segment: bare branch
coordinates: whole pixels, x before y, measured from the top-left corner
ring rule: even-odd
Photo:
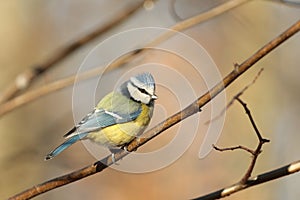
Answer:
[[[194,199],[197,200],[212,200],[222,198],[250,187],[271,181],[275,179],[276,179],[290,175],[299,171],[300,171],[300,160],[299,160],[280,168],[261,174],[255,177],[248,180],[243,184],[239,183],[237,183],[233,185],[222,189],[203,196]]]
[[[253,154],[254,156],[255,152],[247,147],[240,145],[231,147],[221,148],[214,145],[213,144],[213,148],[216,150],[221,152],[226,151],[233,151],[239,149],[249,152],[252,156]]]
[[[114,18],[109,22],[103,26],[103,25],[92,32],[88,34],[68,45],[64,47],[59,51],[53,55],[43,63],[36,66],[30,68],[24,72],[18,75],[16,79],[1,93],[0,98],[0,104],[1,104],[13,98],[21,92],[25,90],[30,87],[35,80],[36,79],[43,74],[49,69],[62,60],[82,46],[87,43],[94,39],[100,35],[106,32],[115,26],[119,24],[133,14],[139,9],[143,6],[143,2],[137,4],[133,6],[132,5],[127,8],[123,11],[118,12]]]
[[[207,124],[206,125],[212,122],[217,120],[224,115],[227,109],[229,109],[230,105],[231,107],[232,105],[236,99],[237,98],[243,94],[251,85],[255,84],[256,81],[263,71],[263,68],[261,68],[257,75],[255,77],[252,82],[245,86],[239,93],[235,95],[222,111],[221,110],[220,114],[213,118],[214,119],[209,120],[203,124]],[[235,66],[236,68],[236,63]]]
[[[194,114],[199,112],[201,108],[227,87],[235,80],[246,71],[262,58],[268,54],[274,49],[296,33],[300,30],[300,20],[299,20],[289,28],[281,34],[265,45],[240,65],[239,65],[231,72],[220,82],[209,91],[197,99],[197,100],[181,111],[173,115],[143,134],[144,138],[138,138],[134,140],[128,145],[127,150],[130,151],[136,150],[139,147],[158,135],[165,130],[169,128],[178,123],[184,119]],[[65,175],[60,177],[58,177],[40,184],[32,187],[10,198],[11,199],[29,199],[33,197],[46,192],[62,186],[89,176],[101,171],[105,169],[109,166],[113,164],[110,155],[100,161],[81,169]],[[115,160],[117,161],[126,156],[129,152],[124,151],[120,150],[119,152],[115,153]],[[246,184],[249,182],[248,180]]]
[[[140,54],[145,51],[146,47],[152,47],[157,45],[176,34],[176,31],[181,31],[203,22],[223,13],[250,0],[231,0],[211,10],[201,14],[185,20],[169,28],[173,31],[166,32],[152,41],[144,48],[131,53],[118,59],[109,66],[117,67],[123,65],[131,60],[136,56]],[[72,76],[67,78],[51,83],[42,87],[19,96],[1,105],[0,106],[0,117],[7,113],[19,107],[39,98],[52,92],[54,92],[69,86],[73,85],[76,76]],[[99,66],[99,69],[93,69],[84,73],[85,74],[78,75],[78,81],[98,76],[98,75],[101,70]]]
[[[221,152],[231,150],[231,151],[235,150],[240,149],[244,150],[252,154],[252,159],[249,167],[246,173],[241,180],[240,183],[243,184],[250,178],[259,155],[262,151],[262,147],[264,143],[270,142],[270,140],[263,138],[257,127],[249,109],[247,106],[247,104],[245,103],[240,99],[238,95],[237,95],[233,98],[236,100],[242,105],[251,123],[252,127],[253,127],[258,138],[259,142],[255,150],[239,145],[239,146],[223,148],[215,147],[217,146],[213,145],[214,149]],[[238,93],[241,94],[241,92]]]
[[[246,151],[252,154],[252,159],[250,164],[245,174],[240,181],[236,184],[225,189],[223,189],[221,193],[216,192],[210,194],[203,197],[204,200],[206,196],[209,200],[214,194],[223,195],[217,198],[219,198],[227,196],[233,193],[241,190],[247,187],[246,186],[246,185],[250,178],[255,166],[257,159],[259,155],[262,151],[262,146],[266,143],[271,141],[268,139],[263,138],[261,134],[258,129],[250,110],[245,102],[240,99],[240,97],[243,93],[249,86],[248,84],[243,90],[236,95],[235,96],[231,102],[233,102],[233,100],[237,100],[243,107],[249,119],[259,141],[257,146],[255,150],[250,149],[250,148],[239,145],[239,146],[223,148],[215,147],[217,146],[213,145],[214,149],[221,152],[225,151],[241,149]],[[260,73],[259,73],[252,82],[253,83],[256,81]],[[201,196],[200,199],[202,198]]]
[[[253,128],[254,128],[256,134],[259,140],[259,144],[257,146],[254,152],[253,153],[253,157],[249,167],[246,173],[243,178],[242,177],[241,183],[244,183],[250,178],[252,173],[257,159],[259,155],[262,151],[261,149],[262,149],[263,144],[264,144],[271,141],[270,140],[263,138],[257,127],[249,109],[248,110],[247,104],[242,101],[239,97],[236,97],[236,100],[241,103],[241,104],[245,110],[247,115],[248,116]]]
[[[73,85],[75,81],[81,81],[89,79],[98,75],[102,72],[104,68],[103,67],[99,67],[94,69],[86,71],[79,75],[74,75],[48,84],[36,89],[27,92],[14,98],[11,100],[2,104],[0,104],[0,117],[9,112],[19,107],[39,98],[46,95],[64,88],[68,86]],[[122,66],[127,62],[128,58],[132,58],[132,56],[137,53],[136,52],[132,52],[130,53],[120,57],[119,59],[114,62],[107,68],[105,70],[106,73],[111,71],[118,67]]]

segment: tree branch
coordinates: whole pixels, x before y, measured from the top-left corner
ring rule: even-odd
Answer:
[[[234,96],[234,97],[226,106],[220,113],[220,114],[210,120],[209,120],[203,124],[207,124],[206,125],[218,119],[223,116],[228,108],[233,105],[233,104],[236,99],[237,98],[241,96],[250,86],[254,84],[263,71],[263,68],[261,68],[261,69],[255,77],[252,82],[247,85],[238,93]]]
[[[233,185],[214,192],[198,198],[195,198],[195,200],[212,200],[222,198],[230,195],[237,192],[253,186],[257,185],[283,177],[297,172],[300,171],[300,160],[299,160],[285,166],[259,175],[253,178],[248,180],[243,184],[237,183]]]
[[[76,75],[60,80],[51,83],[26,93],[18,96],[13,99],[2,104],[0,99],[0,117],[9,112],[17,108],[41,97],[69,86],[73,85],[75,80],[78,81],[85,80],[94,77],[98,76],[100,71],[102,71],[102,67],[91,70],[77,76],[76,80]],[[178,23],[168,29],[173,31],[168,31],[164,33],[160,36],[153,40],[153,41],[146,45],[146,47],[151,47],[155,46],[159,44],[165,40],[171,37],[179,31],[182,31],[186,29],[208,20],[227,11],[250,0],[231,0],[206,12],[195,16]],[[125,64],[134,58],[138,55],[145,51],[145,47],[134,52],[132,52],[118,59],[109,66],[110,69],[116,67],[118,67]]]
[[[130,151],[136,150],[139,147],[158,135],[165,130],[178,123],[184,119],[196,113],[213,98],[227,87],[235,80],[246,71],[262,58],[269,53],[274,49],[296,33],[300,30],[300,20],[299,20],[289,28],[281,34],[271,41],[265,45],[240,65],[236,65],[233,71],[229,73],[226,77],[209,91],[197,99],[197,100],[181,111],[175,114],[164,121],[160,123],[150,130],[143,134],[144,138],[138,138],[134,140],[128,145],[127,150]],[[109,166],[113,164],[111,156],[107,156],[107,157],[93,164],[81,169],[65,175],[60,177],[55,178],[40,184],[32,187],[10,198],[11,199],[29,199],[33,197],[46,192],[62,186],[89,176],[101,171],[105,169]],[[120,150],[119,152],[115,153],[115,160],[117,161],[126,156],[129,152],[124,151]],[[258,180],[261,181],[260,177],[259,177],[251,182],[251,184],[255,184]],[[300,164],[292,165],[292,170]],[[295,170],[299,171],[298,167],[297,169]]]
[[[252,149],[250,149],[247,147],[241,145],[230,147],[222,148],[218,147],[213,144],[213,148],[216,150],[221,152],[226,151],[233,151],[239,149],[246,151],[252,155],[256,154],[255,153]]]
[[[262,151],[262,146],[266,143],[271,141],[268,139],[263,138],[261,134],[258,129],[253,117],[251,114],[250,109],[248,108],[246,103],[242,101],[238,95],[236,95],[233,99],[238,101],[243,107],[251,123],[251,124],[255,131],[257,137],[259,141],[257,146],[255,150],[239,145],[239,146],[224,148],[220,148],[213,145],[214,149],[218,150],[219,151],[226,151],[231,150],[231,151],[235,150],[240,149],[244,150],[252,154],[252,159],[249,167],[247,171],[239,183],[242,185],[246,183],[246,181],[250,178],[259,155]],[[240,91],[239,94],[242,94],[245,90],[244,88],[241,93]]]
[[[18,75],[16,79],[1,93],[0,98],[0,104],[1,104],[13,98],[21,92],[25,90],[30,87],[35,80],[56,64],[81,47],[85,44],[89,42],[122,22],[134,13],[143,6],[143,2],[128,7],[123,11],[118,12],[114,18],[109,22],[103,26],[103,25],[92,32],[82,37],[70,44],[64,47],[59,51],[53,55],[43,63],[28,69],[24,72]]]

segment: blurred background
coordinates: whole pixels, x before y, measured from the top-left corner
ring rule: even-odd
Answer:
[[[241,63],[266,43],[300,19],[300,4],[282,1],[252,0],[182,32],[204,48],[213,61],[208,59],[208,65],[194,66],[182,57],[158,50],[152,50],[126,66],[104,74],[100,81],[96,78],[76,84],[77,91],[75,99],[72,86],[63,89],[37,99],[0,117],[0,169],[1,173],[0,186],[0,199],[5,199],[34,185],[81,168],[96,161],[82,143],[78,143],[52,160],[44,162],[44,156],[51,150],[63,141],[62,137],[78,120],[92,109],[95,102],[113,89],[120,79],[125,80],[130,75],[142,70],[150,70],[158,83],[157,92],[159,97],[151,125],[152,126],[191,103],[209,88],[201,70],[209,70],[214,62],[222,77],[233,69],[233,63]],[[202,159],[199,158],[199,150],[209,126],[204,123],[214,117],[209,103],[199,115],[191,117],[160,135],[139,149],[136,153],[156,151],[170,143],[179,134],[196,133],[194,138],[178,158],[169,165],[147,173],[130,173],[109,168],[100,173],[38,196],[34,199],[163,199],[188,199],[197,197],[232,184],[240,180],[247,169],[251,158],[246,152],[238,151],[223,153],[212,151]],[[115,18],[117,14],[143,1],[64,0],[42,1],[33,0],[21,1],[0,1],[0,19],[1,23],[0,36],[0,91],[2,91],[22,72],[45,61],[65,46]],[[300,137],[297,132],[300,128],[299,62],[300,33],[298,33],[263,59],[230,86],[223,95],[227,102],[256,76],[261,67],[265,69],[257,81],[241,98],[249,105],[261,133],[272,142],[265,145],[254,171],[254,175],[277,168],[299,159],[299,145]],[[124,21],[72,53],[36,80],[29,90],[33,90],[56,80],[73,75],[82,70],[108,64],[119,50],[143,45],[138,42],[134,44],[120,43],[113,36],[134,28],[153,27],[167,28],[182,20],[207,11],[228,1],[220,0],[166,0],[153,3],[149,1],[142,7]],[[257,141],[250,123],[241,106],[236,103],[226,113],[225,121],[216,122],[223,125],[216,145],[222,147],[244,145],[255,148]],[[231,195],[228,199],[297,199],[300,194],[299,188],[300,180],[299,173]],[[174,47],[191,55],[191,59],[201,57],[175,39]],[[102,45],[97,53],[99,59],[84,60],[100,42],[109,46]],[[157,36],[149,35],[135,39],[144,43]],[[147,168],[150,163],[140,162],[140,168]],[[178,74],[182,75],[184,83],[178,81]],[[157,157],[157,162],[163,161],[166,157]],[[119,167],[127,159],[119,161]],[[152,67],[146,63],[157,63]],[[176,151],[175,146],[169,155]],[[95,83],[99,89],[95,90]]]

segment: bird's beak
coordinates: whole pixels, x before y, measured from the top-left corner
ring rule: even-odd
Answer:
[[[158,98],[155,94],[151,96],[151,99],[156,100]]]

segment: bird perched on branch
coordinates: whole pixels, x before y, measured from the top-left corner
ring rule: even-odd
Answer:
[[[143,73],[132,77],[121,85],[117,90],[106,95],[98,104],[93,111],[86,115],[77,125],[64,135],[66,141],[49,153],[45,158],[45,160],[51,159],[76,142],[80,140],[88,139],[94,142],[107,147],[113,152],[113,149],[120,148],[127,144],[143,132],[149,123],[153,113],[154,101],[158,98],[155,94],[155,83],[151,73]]]

